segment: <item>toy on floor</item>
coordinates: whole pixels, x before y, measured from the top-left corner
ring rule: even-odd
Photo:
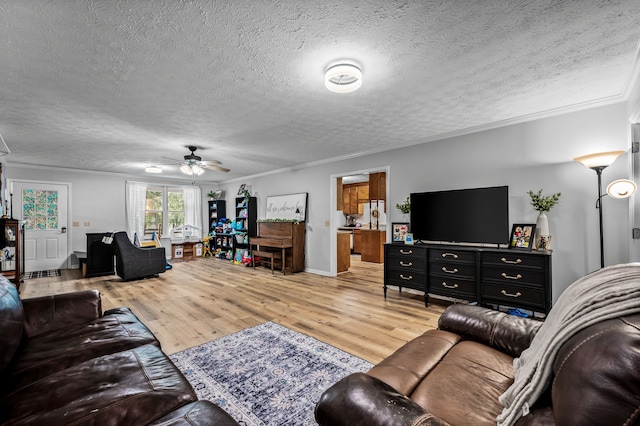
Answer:
[[[206,257],[213,257],[212,249],[211,244],[212,246],[211,241],[215,237],[211,236],[207,236],[202,239],[203,243],[203,256]]]

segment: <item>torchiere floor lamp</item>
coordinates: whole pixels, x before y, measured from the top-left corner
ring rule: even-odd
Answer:
[[[574,160],[595,171],[598,177],[598,199],[596,203],[596,207],[599,211],[599,225],[600,247],[600,258],[601,268],[604,268],[604,253],[603,230],[603,217],[602,198],[607,194],[615,198],[628,198],[636,189],[636,185],[633,181],[627,180],[617,180],[608,185],[606,194],[602,194],[602,171],[616,160],[624,151],[610,151],[599,153],[591,154],[574,158]]]

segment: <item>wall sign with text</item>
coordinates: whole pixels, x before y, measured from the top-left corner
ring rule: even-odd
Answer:
[[[297,220],[301,222],[306,221],[307,199],[309,193],[298,193],[294,194],[273,196],[268,196],[266,200],[266,219],[280,219]]]

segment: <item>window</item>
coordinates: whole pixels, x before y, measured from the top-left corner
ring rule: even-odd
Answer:
[[[137,234],[140,239],[150,239],[154,232],[159,233],[161,237],[183,238],[183,226],[190,226],[190,235],[184,235],[199,238],[201,234],[202,220],[202,196],[201,189],[196,186],[165,186],[135,182],[126,182],[126,209],[127,231],[132,241]]]
[[[146,191],[145,212],[145,222],[144,231],[145,239],[149,239],[155,231],[164,236],[168,235],[180,238],[182,235],[182,229],[185,224],[185,211],[184,194],[182,188],[158,187],[149,186]],[[162,224],[169,224],[166,228]]]

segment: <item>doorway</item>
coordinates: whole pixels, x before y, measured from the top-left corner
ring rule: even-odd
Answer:
[[[23,180],[10,180],[9,185],[12,196],[12,212],[17,219],[25,221],[25,271],[29,272],[56,269],[68,269],[68,224],[69,194],[70,184]]]
[[[359,215],[362,223],[383,231],[383,237],[388,243],[390,236],[390,226],[386,223],[387,215],[383,213],[389,211],[388,206],[384,207],[384,201],[389,199],[389,188],[390,166],[380,166],[366,169],[352,171],[335,174],[330,176],[330,211],[331,213],[329,222],[330,232],[330,268],[331,276],[337,276],[338,270],[338,231],[344,228],[348,223],[357,224],[358,220]],[[361,211],[353,215],[345,215],[342,210],[337,209],[344,203],[344,198],[345,194],[340,191],[342,181],[353,183],[357,183],[357,180],[367,180],[362,177],[375,174],[379,176],[384,176],[384,180],[374,192],[381,194],[378,196],[374,196],[375,200],[373,207],[368,201]],[[347,177],[356,177],[355,180],[351,179],[344,179]],[[383,216],[378,216],[381,212]],[[341,253],[345,252],[341,249]],[[354,215],[356,218],[354,222]]]

